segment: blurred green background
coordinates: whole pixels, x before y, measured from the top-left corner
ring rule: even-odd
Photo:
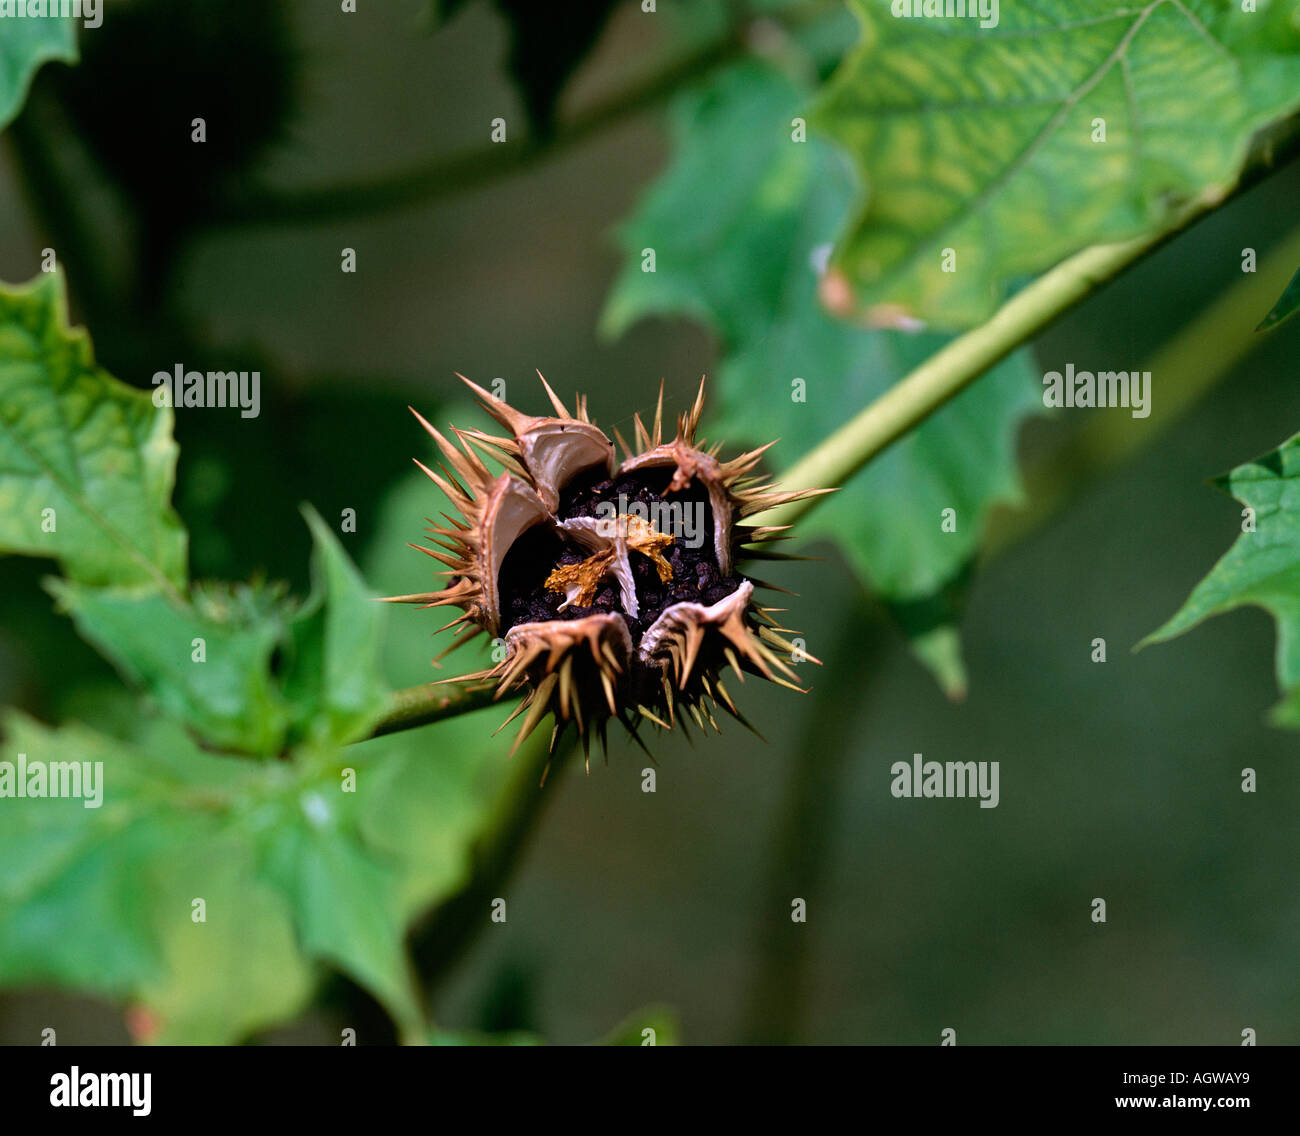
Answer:
[[[587,1041],[645,1002],[675,1006],[686,1042],[934,1043],[951,1026],[961,1043],[1234,1044],[1249,1026],[1262,1044],[1300,1041],[1297,737],[1264,724],[1276,696],[1272,621],[1256,610],[1217,619],[1182,639],[1133,654],[1130,647],[1172,614],[1238,532],[1239,507],[1204,480],[1277,444],[1300,425],[1296,321],[1266,337],[1170,429],[1114,469],[1075,468],[1074,436],[1098,416],[1080,410],[1028,422],[1019,440],[1028,467],[1076,490],[1058,511],[1026,532],[1000,516],[1007,541],[972,577],[964,626],[969,697],[948,702],[830,545],[811,546],[821,558],[764,573],[798,592],[789,619],[824,663],[808,696],[743,688],[740,701],[766,743],[737,728],[690,746],[673,736],[656,743],[657,793],[641,792],[645,755],[620,738],[586,776],[577,762],[551,783],[534,839],[507,885],[510,922],[488,924],[433,995],[437,1021],[452,1028],[537,1030],[555,1042]],[[10,283],[36,275],[43,246],[59,247],[71,281],[73,318],[89,326],[102,365],[133,386],[177,362],[261,367],[262,416],[178,414],[178,509],[191,530],[193,575],[243,579],[262,573],[306,589],[309,540],[298,506],[309,500],[328,518],[356,508],[358,531],[342,538],[378,591],[428,587],[426,562],[402,546],[441,502],[408,472],[425,447],[405,405],[436,421],[468,419],[453,374],[506,379],[512,401],[536,413],[535,367],[565,396],[583,390],[601,427],[627,429],[663,380],[676,408],[716,366],[717,344],[688,320],[648,320],[612,343],[594,332],[620,259],[611,234],[669,158],[661,112],[652,106],[522,172],[433,201],[343,222],[198,227],[212,180],[150,134],[151,125],[224,97],[251,151],[216,158],[278,187],[330,184],[482,145],[492,117],[523,122],[521,103],[504,70],[509,29],[491,6],[469,3],[433,35],[424,5],[396,0],[338,19],[335,3],[238,4],[210,24],[197,4],[181,51],[167,26],[188,4],[131,4],[160,28],[159,41],[108,42],[100,43],[86,33],[80,68],[46,67],[0,163],[0,267]],[[1292,167],[1243,196],[1069,315],[1033,346],[1041,367],[1135,367],[1241,276],[1241,249],[1267,253],[1293,225],[1300,173]],[[49,721],[89,716],[115,677],[38,586],[48,564],[0,560],[0,698]],[[580,109],[680,51],[691,21],[650,25],[630,8],[615,13],[560,105]],[[1001,762],[1001,805],[892,799],[889,766],[919,751],[933,759]],[[29,1042],[51,1018],[83,1040],[127,1041],[116,1009],[34,990],[0,996],[0,1042]],[[425,681],[433,614],[401,607],[388,620],[400,686]],[[331,1002],[265,1041],[332,1041],[342,1009]],[[108,288],[77,271],[74,213],[112,271]],[[480,714],[479,761],[500,770],[509,745]],[[435,725],[422,733],[431,763],[442,759],[451,733]],[[791,897],[808,900],[808,923],[789,922]],[[358,272],[339,273],[341,248],[357,249]],[[1092,924],[1090,902],[1105,897],[1109,922]],[[1258,771],[1259,792],[1240,792],[1246,766]],[[1106,638],[1108,662],[1091,662],[1093,638]],[[1144,432],[1125,415],[1107,430]]]

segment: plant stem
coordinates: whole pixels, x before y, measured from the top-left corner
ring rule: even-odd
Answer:
[[[1208,192],[1195,199],[1168,228],[1123,242],[1089,247],[1055,266],[1010,298],[987,322],[951,341],[778,477],[779,488],[791,490],[842,485],[869,461],[958,394],[1009,353],[1115,277],[1179,233],[1271,173],[1300,150],[1300,120],[1292,120],[1250,162],[1232,190]],[[789,525],[825,496],[793,502],[753,517],[752,524]]]
[[[527,169],[555,157],[669,96],[684,82],[739,54],[743,43],[733,34],[695,51],[673,65],[584,111],[548,139],[527,138],[519,142],[494,144],[449,158],[437,157],[401,171],[347,185],[276,193],[265,192],[232,199],[205,222],[211,225],[275,225],[328,222],[397,209],[443,198]]]
[[[685,83],[747,53],[746,32],[750,22],[742,13],[719,39],[694,50],[676,62],[581,111],[548,137],[528,137],[517,143],[497,143],[449,158],[434,158],[396,172],[347,185],[282,192],[249,192],[228,202],[204,221],[211,226],[323,223],[407,207],[444,198],[539,165],[668,98]],[[763,20],[791,29],[807,25],[838,10],[838,3],[814,2],[782,12],[764,13]]]
[[[392,692],[390,696],[388,710],[368,736],[375,737],[428,724],[464,713],[468,713],[491,704],[496,688],[494,684],[468,684],[444,689],[430,682]]]
[[[845,771],[853,753],[865,697],[864,686],[885,641],[879,612],[858,604],[844,613],[844,622],[830,658],[853,661],[827,667],[824,677],[815,684],[813,702],[806,710],[802,741],[788,763],[785,794],[769,840],[766,873],[759,920],[753,937],[755,965],[747,996],[742,1038],[749,1044],[792,1044],[798,1040],[801,1012],[805,1009],[813,930],[828,912],[813,913],[809,923],[794,923],[791,918],[791,900],[802,897],[812,912],[822,897],[832,855]]]
[[[778,477],[779,488],[786,490],[842,485],[865,464],[945,404],[1020,345],[1168,237],[1167,233],[1121,243],[1090,247],[1056,266],[1007,301],[990,320],[947,344]],[[754,518],[753,523],[787,525],[809,510],[819,498],[809,498],[770,510]]]
[[[1254,330],[1300,263],[1300,226],[1290,232],[1253,273],[1242,273],[1137,368],[1151,373],[1160,386],[1161,398],[1152,400],[1151,415],[1137,431],[1128,419],[1102,415],[1092,416],[1050,459],[1026,471],[1026,505],[1021,508],[996,512],[991,519],[982,555],[993,557],[1059,511],[1091,479],[1107,469],[1115,467],[1151,442],[1182,416],[1255,349],[1266,344],[1268,333]]]
[[[570,761],[575,745],[565,746],[548,759],[545,746],[539,742],[524,746],[513,759],[513,768],[471,850],[472,869],[466,885],[436,908],[411,935],[411,956],[427,992],[436,994],[435,985],[464,953],[477,934],[488,926],[490,904],[502,891],[546,805],[556,796],[556,781]],[[550,765],[545,787],[539,787],[539,780],[548,761]]]

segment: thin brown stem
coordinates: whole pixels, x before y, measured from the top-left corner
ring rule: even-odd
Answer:
[[[529,137],[517,142],[494,143],[451,157],[431,158],[407,168],[349,184],[302,190],[249,192],[226,203],[204,222],[214,226],[327,223],[435,201],[527,170],[559,156],[641,112],[655,106],[679,90],[682,85],[744,55],[750,48],[747,37],[751,21],[740,7],[729,29],[719,38],[579,112],[547,137]],[[838,11],[839,3],[811,2],[784,12],[764,14],[764,21],[793,31]]]
[[[526,138],[521,141],[493,144],[448,158],[440,156],[398,171],[344,185],[295,191],[250,193],[230,200],[206,221],[213,226],[246,226],[325,223],[385,212],[435,201],[535,167],[560,155],[639,112],[656,105],[688,81],[739,55],[743,45],[738,36],[732,35],[693,52],[662,71],[578,114],[547,139]]]

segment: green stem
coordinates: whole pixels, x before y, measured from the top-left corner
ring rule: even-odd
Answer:
[[[1269,337],[1255,328],[1300,264],[1300,226],[1273,249],[1254,273],[1242,273],[1137,368],[1151,373],[1161,396],[1152,400],[1150,416],[1137,431],[1129,419],[1103,415],[1092,416],[1050,459],[1026,470],[1026,505],[1014,511],[999,511],[991,519],[983,554],[992,557],[1058,512],[1085,485],[1103,471],[1115,467],[1151,443]]]
[[[513,767],[472,847],[470,877],[462,889],[438,906],[411,936],[411,957],[427,991],[435,993],[436,982],[460,959],[476,936],[488,926],[491,901],[501,895],[513,869],[520,860],[522,849],[536,828],[545,805],[557,794],[556,781],[570,760],[575,745],[562,748],[551,758],[541,741],[523,746],[512,760]],[[546,786],[538,785],[546,769]]]
[[[1300,151],[1300,119],[1291,120],[1252,157],[1237,184],[1229,191],[1206,192],[1190,204],[1168,228],[1123,242],[1089,247],[1055,266],[1014,295],[984,324],[951,341],[778,477],[779,488],[792,490],[840,486],[869,461],[956,396],[1000,360],[1094,292],[1179,233],[1276,170]],[[811,497],[770,510],[753,518],[754,525],[789,525],[825,497]]]
[[[791,1044],[797,1042],[813,950],[813,930],[827,913],[819,908],[832,859],[836,825],[844,794],[844,777],[860,733],[860,710],[865,698],[865,686],[886,641],[878,613],[856,604],[846,612],[831,658],[854,661],[827,668],[815,685],[812,704],[806,710],[802,741],[789,762],[784,797],[768,843],[766,878],[760,917],[753,935],[755,966],[748,992],[742,1037],[750,1044]],[[791,901],[804,898],[812,915],[809,922],[795,923],[791,918]]]
[[[874,457],[926,419],[1012,351],[1167,238],[1167,233],[1119,243],[1088,248],[1056,266],[1007,301],[989,321],[947,344],[778,477],[779,488],[791,490],[841,485]],[[809,510],[819,498],[807,498],[760,514],[752,523],[788,525]]]
[[[387,711],[373,729],[369,737],[375,737],[433,723],[443,719],[483,708],[491,704],[496,688],[494,684],[466,684],[447,688],[428,683],[392,692]]]

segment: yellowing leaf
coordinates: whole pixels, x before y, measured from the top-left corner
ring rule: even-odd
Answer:
[[[849,0],[862,23],[862,44],[844,63],[810,121],[832,135],[857,159],[864,177],[866,194],[834,260],[852,281],[858,307],[903,313],[937,327],[965,328],[987,319],[1020,278],[1038,274],[1082,247],[1162,230],[1190,199],[1224,192],[1236,180],[1254,132],[1300,107],[1300,0],[1259,0],[1258,11],[1243,11],[1239,0],[1042,0],[998,5],[996,26],[981,28],[979,18],[898,18],[890,0]]]

